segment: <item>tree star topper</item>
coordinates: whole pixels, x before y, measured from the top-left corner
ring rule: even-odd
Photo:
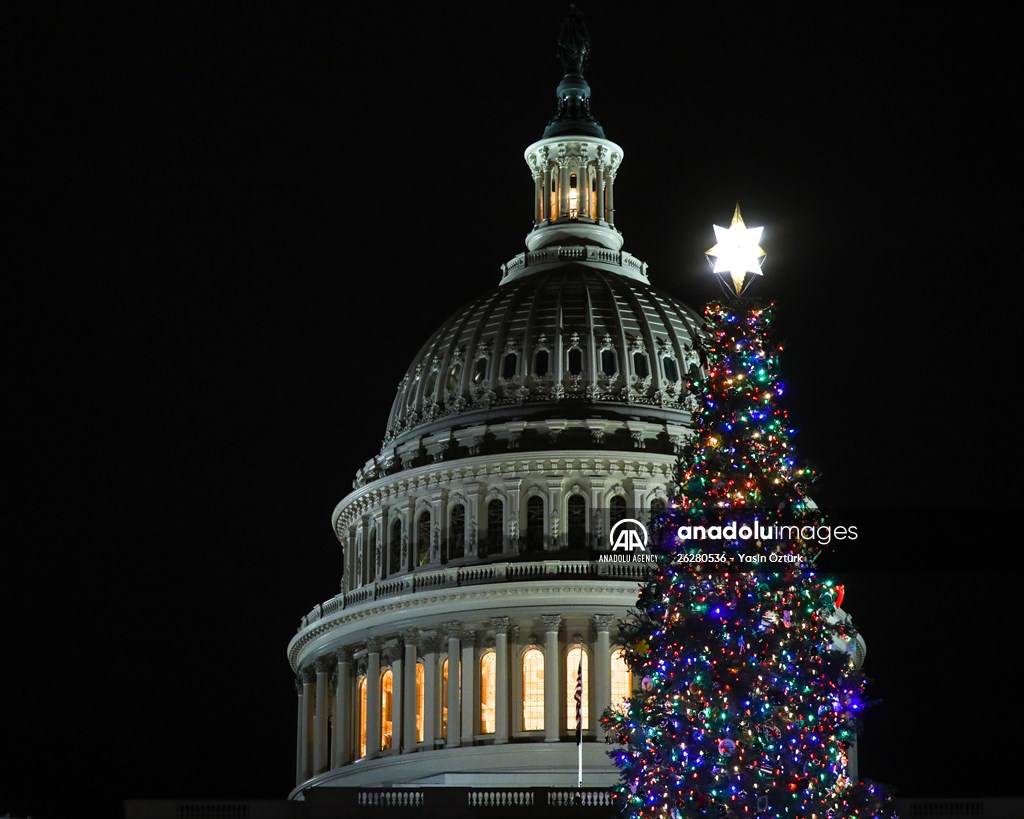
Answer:
[[[737,296],[741,294],[747,273],[762,275],[760,266],[767,253],[758,245],[764,227],[746,228],[737,203],[730,227],[726,229],[714,224],[717,244],[706,252],[706,256],[715,257],[713,273],[729,273]]]

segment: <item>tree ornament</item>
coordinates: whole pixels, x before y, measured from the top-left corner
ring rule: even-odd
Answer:
[[[643,677],[641,684],[641,688],[645,691],[651,691],[653,687],[652,677],[649,674]]]
[[[836,592],[835,607],[839,609],[842,605],[845,595],[845,585],[836,585]]]
[[[642,638],[634,644],[634,650],[637,655],[642,656],[646,656],[650,647],[648,641]]]
[[[736,744],[731,738],[724,738],[718,744],[718,751],[721,756],[731,756],[736,751]]]

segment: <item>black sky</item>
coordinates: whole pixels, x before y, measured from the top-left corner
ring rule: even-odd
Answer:
[[[14,20],[5,87],[10,140],[3,179],[16,211],[4,288],[7,431],[6,530],[0,568],[3,597],[0,811],[49,819],[83,803],[115,816],[122,798],[284,798],[293,784],[295,697],[284,649],[303,613],[337,593],[342,568],[329,520],[358,467],[378,451],[396,385],[422,342],[458,306],[497,284],[500,264],[520,252],[532,218],[532,177],[521,155],[551,117],[560,69],[554,46],[566,4],[491,3],[475,7],[144,4],[79,13],[42,5]],[[634,4],[582,4],[593,42],[589,71],[594,114],[626,156],[615,189],[617,225],[658,286],[697,308],[718,293],[703,255],[738,200],[748,225],[764,225],[765,268],[758,295],[777,300],[790,408],[801,453],[823,472],[814,497],[871,530],[847,570],[847,605],[866,636],[877,704],[865,723],[861,771],[909,796],[1020,794],[1020,783],[992,773],[993,738],[1024,729],[1005,667],[1015,632],[1012,538],[998,527],[1020,508],[1014,360],[1018,302],[1016,135],[1002,34],[1009,22],[931,6],[924,17],[895,9],[821,5],[809,12]]]

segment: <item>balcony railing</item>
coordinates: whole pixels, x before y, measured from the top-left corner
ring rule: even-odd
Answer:
[[[430,590],[496,583],[566,579],[592,579],[641,582],[654,564],[648,563],[606,563],[590,560],[552,560],[533,562],[497,562],[417,571],[378,581],[344,592],[317,606],[302,618],[298,631],[302,630],[322,619],[344,610],[381,600]]]

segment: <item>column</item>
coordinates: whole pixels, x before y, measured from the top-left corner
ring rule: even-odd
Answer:
[[[307,666],[301,670],[302,682],[302,709],[300,743],[300,767],[301,771],[300,781],[308,780],[312,775],[312,767],[314,704],[314,697],[315,673],[313,668]]]
[[[507,500],[506,506],[507,534],[504,544],[504,553],[509,554],[520,554],[520,495],[522,479],[512,479],[504,482]]]
[[[477,699],[474,685],[476,673],[475,658],[475,630],[467,629],[462,632],[461,651],[461,718],[462,744],[472,745],[475,737]]]
[[[560,664],[558,634],[562,619],[561,615],[542,615],[545,629],[544,686],[544,708],[545,742],[557,742],[560,738],[560,717],[561,713],[559,692],[560,686]]]
[[[598,146],[597,151],[596,175],[597,211],[594,217],[599,220],[606,221],[605,207],[604,174],[604,156],[606,149],[602,146]]]
[[[366,758],[374,758],[380,756],[381,738],[381,697],[380,674],[380,657],[383,646],[383,638],[376,637],[367,640],[366,706],[366,743],[367,749]]]
[[[593,683],[591,687],[590,708],[590,725],[598,726],[598,716],[611,704],[610,657],[610,628],[615,616],[606,614],[598,614],[593,617],[596,629],[596,642],[592,657],[592,665]]]
[[[446,748],[459,747],[461,743],[461,722],[459,689],[460,643],[462,628],[460,622],[445,623],[448,640],[448,679],[447,702],[448,713],[447,720],[447,735]]]
[[[614,212],[613,191],[615,175],[615,171],[609,167],[607,177],[607,190],[606,194],[607,218],[610,225],[614,226]]]
[[[328,655],[316,658],[314,663],[316,674],[315,708],[313,724],[313,753],[312,774],[316,775],[324,772],[327,768],[327,746],[329,675],[335,662],[334,657]]]
[[[607,481],[602,478],[594,478],[591,482],[591,492],[590,507],[591,511],[590,532],[590,542],[594,549],[607,549],[610,545],[608,538],[610,529],[608,509],[607,505],[608,499],[606,491]],[[620,371],[622,367],[621,360],[624,354],[619,352],[620,360]]]
[[[466,534],[465,557],[475,559],[478,555],[478,548],[480,537],[480,526],[479,522],[481,518],[479,483],[475,483],[465,491],[466,503]],[[452,716],[449,712],[449,722]],[[483,520],[487,521],[484,515]]]
[[[303,757],[302,753],[303,743],[304,708],[303,693],[303,683],[301,675],[297,673],[294,683],[297,696],[297,720],[296,743],[296,784],[303,782]]]
[[[563,146],[558,159],[559,173],[559,180],[558,201],[559,205],[557,217],[568,216],[569,200],[568,196],[569,184],[569,162]]]
[[[542,199],[543,217],[544,221],[551,221],[552,217],[551,198],[551,167],[549,163],[545,162],[543,174],[543,195]]]
[[[403,728],[404,667],[403,657],[404,651],[403,641],[399,639],[390,643],[385,651],[385,655],[388,659],[392,673],[392,701],[391,724],[392,735],[391,748],[387,751],[387,755],[397,755],[401,753],[403,732]]]
[[[591,190],[589,168],[587,158],[587,150],[586,146],[582,146],[578,164],[577,179],[577,183],[580,200],[580,217],[590,217],[590,192]]]
[[[335,691],[334,718],[332,737],[333,742],[331,767],[336,768],[350,763],[352,759],[351,739],[353,722],[352,673],[352,652],[350,648],[342,648],[336,652],[337,666],[337,683]]]
[[[440,737],[440,726],[439,722],[440,706],[440,676],[438,658],[442,644],[441,636],[433,632],[421,638],[421,647],[424,653],[424,712],[423,719],[425,744],[428,749],[433,749],[435,740]]]
[[[543,171],[535,164],[532,168],[532,174],[535,185],[534,206],[534,223],[538,225],[543,217]]]
[[[509,617],[491,617],[495,631],[496,673],[495,705],[496,709],[495,731],[494,744],[504,744],[508,742],[509,734],[509,656],[508,649]]]
[[[380,582],[386,575],[386,569],[384,559],[385,547],[384,534],[382,522],[382,515],[379,513],[371,519],[369,524],[374,535],[371,539],[374,543],[374,552],[371,558],[373,562],[371,571],[372,577],[376,582]]]
[[[417,648],[418,632],[414,630],[406,630],[402,635],[405,645],[405,652],[403,664],[403,703],[402,712],[403,716],[402,733],[402,753],[409,753],[415,751],[417,744],[416,718],[417,702],[416,672],[417,668]]]

